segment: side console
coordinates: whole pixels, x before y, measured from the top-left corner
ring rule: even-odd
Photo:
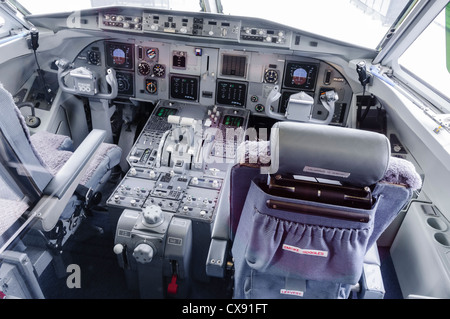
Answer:
[[[178,298],[185,296],[192,281],[208,281],[205,265],[211,238],[211,232],[228,167],[234,163],[236,147],[244,140],[250,112],[242,108],[212,106],[206,107],[193,104],[164,101],[159,101],[127,157],[130,167],[126,175],[107,201],[109,208],[120,213],[116,229],[114,250],[118,257],[119,263],[127,274],[128,283],[132,288],[139,289],[142,297],[161,298],[171,295]]]

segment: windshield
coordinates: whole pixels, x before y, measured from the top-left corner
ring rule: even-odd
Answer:
[[[116,5],[119,6],[126,6],[143,7],[163,9],[170,9],[184,11],[191,11],[196,12],[201,11],[200,0],[133,0],[129,1],[123,0],[80,0],[72,1],[50,0],[42,0],[38,1],[34,0],[21,0],[13,2],[18,2],[32,14],[40,14],[72,11],[91,8]]]
[[[220,11],[225,14],[261,18],[291,26],[298,29],[369,48],[375,49],[410,1],[406,0],[376,0],[372,1],[358,0],[279,0],[275,1],[269,0],[222,0],[216,2]],[[111,5],[149,7],[197,12],[202,10],[201,2],[209,2],[198,0],[84,0],[71,1],[49,0],[21,0],[19,1],[31,14],[38,14],[73,11],[88,8]]]
[[[288,25],[309,32],[370,48],[375,49],[400,14],[409,2],[408,0],[383,0],[379,1],[351,0],[298,0],[294,1],[288,0],[267,1],[267,5],[261,4],[265,1],[251,0],[222,0],[223,12],[227,14],[251,16],[263,18]]]

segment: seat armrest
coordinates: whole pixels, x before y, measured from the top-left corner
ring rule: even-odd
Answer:
[[[57,173],[43,191],[43,195],[54,196],[60,199],[68,189],[71,184],[73,184],[76,179],[92,158],[107,134],[103,131],[94,129],[83,141],[73,154],[60,170]]]
[[[104,131],[94,129],[83,141],[70,158],[58,172],[43,191],[43,196],[33,209],[32,214],[36,215],[37,221],[34,225],[35,228],[45,231],[49,231],[54,228],[70,199],[73,195],[80,181],[87,170],[90,162],[99,147],[103,141],[106,135]]]
[[[230,170],[228,170],[227,175],[224,180],[220,197],[218,201],[219,205],[217,209],[214,221],[214,224],[212,228],[212,232],[211,237],[217,239],[229,240],[230,228]]]
[[[213,277],[224,278],[225,274],[227,259],[228,241],[223,239],[214,239],[214,237],[211,241],[208,253],[206,264],[206,271],[207,275]]]
[[[219,201],[219,205],[217,210],[211,235],[211,241],[206,262],[206,272],[208,276],[223,278],[225,274],[228,252],[228,246],[230,230],[230,202],[229,200],[230,192],[229,176],[230,172],[228,169],[227,176],[224,180],[224,184],[222,190]]]

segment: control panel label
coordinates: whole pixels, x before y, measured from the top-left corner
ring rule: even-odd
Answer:
[[[182,244],[182,239],[180,238],[168,237],[167,245],[168,244],[172,245],[181,246]]]
[[[117,236],[125,237],[127,238],[131,238],[131,231],[120,229],[118,229],[117,234]]]

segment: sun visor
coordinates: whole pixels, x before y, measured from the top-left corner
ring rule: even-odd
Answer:
[[[355,186],[370,186],[382,179],[388,167],[390,156],[390,143],[386,136],[378,133],[349,128],[294,122],[278,122],[271,129],[271,164],[269,174],[298,175],[335,180]]]

